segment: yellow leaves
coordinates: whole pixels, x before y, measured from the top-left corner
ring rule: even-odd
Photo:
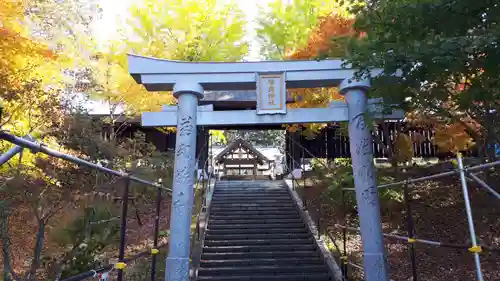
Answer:
[[[202,61],[240,61],[247,53],[248,45],[245,39],[245,18],[243,13],[232,0],[223,2],[212,0],[164,0],[160,1],[154,0],[146,0],[131,7],[130,12],[132,16],[128,23],[134,31],[136,42],[134,49],[138,54],[177,60]]]
[[[126,110],[128,114],[137,115],[141,112],[148,111],[159,111],[163,105],[175,103],[173,96],[169,93],[161,92],[149,92],[141,85],[137,84],[129,74],[126,63],[126,53],[116,45],[112,45],[108,53],[103,53],[99,54],[99,58],[93,63],[93,75],[95,80],[102,88],[99,92],[94,94],[94,98],[102,99],[114,104],[122,104],[126,105]]]
[[[394,146],[393,157],[398,163],[402,163],[407,162],[412,160],[414,154],[413,147],[413,142],[410,136],[406,134],[402,133],[399,133],[394,141]]]
[[[472,139],[467,132],[466,128],[461,124],[453,124],[437,125],[435,129],[435,134],[433,140],[434,144],[438,146],[441,151],[457,153],[457,152],[464,151],[468,150],[474,143]]]

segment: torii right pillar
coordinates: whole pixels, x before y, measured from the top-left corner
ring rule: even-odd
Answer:
[[[375,170],[373,159],[372,137],[369,126],[365,122],[365,115],[367,111],[367,99],[366,94],[370,86],[370,81],[351,81],[346,79],[339,86],[341,92],[345,97],[348,108],[348,117],[349,123],[348,128],[356,197],[360,222],[361,237],[364,255],[363,262],[365,281],[387,281],[389,280],[385,250],[383,239],[380,209],[380,202],[377,190]]]

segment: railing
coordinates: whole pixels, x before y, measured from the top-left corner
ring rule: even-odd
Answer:
[[[403,186],[403,198],[407,215],[406,217],[407,236],[403,235],[383,233],[383,236],[392,239],[403,241],[407,243],[410,254],[410,262],[412,269],[412,281],[418,280],[418,271],[415,245],[417,243],[446,248],[463,249],[468,251],[473,254],[474,258],[476,273],[476,277],[478,281],[484,281],[480,261],[480,253],[485,252],[500,252],[500,248],[479,244],[477,241],[468,190],[467,181],[473,181],[486,190],[492,195],[500,200],[500,194],[472,172],[489,168],[500,165],[500,161],[468,167],[464,166],[462,155],[458,154],[456,159],[458,164],[458,168],[449,171],[436,174],[387,184],[379,185],[378,189],[390,188],[399,186]],[[410,185],[422,181],[440,178],[454,175],[458,175],[461,183],[467,218],[470,237],[470,243],[463,243],[461,244],[430,240],[417,237],[415,233],[415,226],[413,218],[412,209],[411,189]],[[340,260],[342,273],[344,280],[349,280],[349,267],[363,271],[364,267],[352,262],[349,258],[347,246],[347,231],[360,233],[360,228],[348,226],[345,193],[355,191],[355,188],[343,188],[341,191],[341,208],[343,220],[343,225],[335,224],[333,227],[341,232],[343,243],[342,252],[335,240],[333,233],[326,227],[321,228],[321,219],[318,219],[318,232],[322,231],[331,241],[338,252],[341,253]],[[301,148],[304,154],[309,151],[294,140],[289,139]],[[323,216],[322,210],[320,207],[318,215]],[[324,168],[328,170],[330,168],[321,163]],[[308,198],[302,198],[304,202]],[[310,152],[310,157],[314,157]]]
[[[162,198],[161,194],[163,190],[171,192],[171,189],[164,187],[161,183],[161,179],[159,182],[155,182],[142,179],[126,172],[113,170],[85,160],[66,154],[50,149],[46,145],[15,136],[6,132],[0,131],[0,139],[8,141],[20,147],[29,149],[34,153],[41,153],[71,162],[75,164],[97,170],[108,174],[113,175],[125,180],[121,201],[121,212],[120,241],[118,262],[71,277],[65,279],[62,281],[76,281],[85,279],[90,277],[97,276],[97,274],[107,272],[113,270],[117,270],[117,281],[123,281],[123,272],[126,267],[127,263],[150,254],[152,257],[152,265],[151,280],[156,280],[156,256],[165,245],[158,245],[159,227],[159,218],[161,202]],[[135,255],[129,258],[125,258],[125,252],[126,234],[129,194],[129,188],[132,181],[156,188],[157,189],[156,204],[156,214],[154,240],[153,248]],[[17,274],[12,272],[12,273],[17,280]]]
[[[302,202],[303,208],[308,211],[309,214],[316,224],[317,232],[317,239],[320,240],[322,235],[330,240],[330,241],[334,246],[337,253],[342,253],[342,252],[333,234],[329,230],[328,228],[322,227],[323,223],[322,221],[324,213],[323,204],[324,194],[321,193],[319,203],[315,209],[311,209],[307,201],[308,199],[305,195],[300,193],[302,192],[297,192]],[[289,153],[286,155],[292,159],[292,165],[301,167],[302,181],[302,186],[300,185],[300,181],[294,177],[293,172],[293,168],[286,167],[291,176],[292,180],[292,190],[300,189],[301,188],[304,193],[307,186],[307,179],[305,175],[305,163],[297,163],[294,156]],[[341,269],[342,275],[345,280],[346,272],[344,255],[336,255],[338,259],[337,263],[341,265]],[[304,160],[307,152],[312,157],[313,157],[311,153],[299,143],[289,137],[289,140],[300,147],[302,151],[301,156]],[[344,238],[344,254],[346,251],[346,246],[345,240],[347,236],[345,232],[343,236]],[[315,186],[319,184],[312,177],[310,179]]]
[[[212,182],[214,173],[212,165],[212,158],[210,157],[204,162],[202,173],[197,178],[195,185],[195,190],[199,190],[201,184],[201,191],[199,195],[200,201],[199,207],[193,212],[196,221],[195,224],[195,232],[192,236],[191,242],[192,248],[191,246],[192,267],[194,275],[192,280],[197,280],[197,270],[199,266],[199,259],[201,256],[201,250],[203,247],[203,240],[208,218],[208,197],[213,193],[212,187],[214,187],[218,177],[215,177],[215,182]],[[205,173],[209,174],[205,180]]]

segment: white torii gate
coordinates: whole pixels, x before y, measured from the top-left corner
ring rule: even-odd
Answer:
[[[159,112],[144,112],[142,118],[142,126],[177,126],[171,217],[171,226],[166,274],[166,281],[187,281],[189,277],[190,229],[193,200],[193,192],[197,125],[264,124],[303,123],[315,123],[339,121],[349,121],[349,136],[357,204],[359,213],[364,256],[365,281],[387,281],[388,277],[381,225],[379,199],[376,187],[375,170],[373,164],[372,137],[368,127],[365,123],[365,114],[368,109],[366,93],[370,86],[369,81],[350,81],[357,70],[343,67],[341,60],[302,61],[222,62],[190,62],[172,61],[133,55],[129,55],[129,72],[138,83],[142,84],[150,91],[172,91],[178,102],[178,106]],[[202,98],[205,90],[251,90],[257,88],[257,110],[246,110],[221,112],[198,109],[198,100]],[[315,87],[339,87],[346,100],[346,105],[335,104],[323,109],[286,109],[286,88],[313,88]],[[379,74],[381,70],[373,70],[373,75]]]

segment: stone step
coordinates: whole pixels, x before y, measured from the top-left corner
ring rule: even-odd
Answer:
[[[287,234],[296,233],[308,233],[306,229],[307,228],[302,227],[300,228],[296,228],[278,229],[274,228],[264,229],[254,229],[256,228],[248,229],[208,229],[206,233],[213,234],[259,234],[257,233],[264,234],[272,234],[289,233]]]
[[[227,246],[243,246],[266,245],[305,245],[314,244],[313,238],[304,238],[302,239],[253,239],[231,240],[205,240],[204,245],[208,247]]]
[[[270,275],[246,276],[199,276],[198,280],[202,281],[206,280],[229,281],[285,281],[327,281],[331,280],[329,275],[325,273],[316,273],[312,274],[306,274],[308,275],[297,274]]]
[[[257,213],[268,213],[272,212],[291,213],[295,213],[297,212],[297,208],[293,207],[289,207],[285,206],[281,207],[277,206],[279,207],[235,207],[227,208],[211,207],[210,212],[213,214],[232,214],[230,213],[244,215],[244,213],[254,214]]]
[[[219,253],[224,254],[229,253],[248,252],[252,253],[257,252],[291,252],[312,251],[312,252],[316,251],[316,247],[313,243],[308,245],[295,245],[292,247],[284,247],[281,245],[262,245],[240,246],[229,246],[211,247],[207,247],[209,246],[203,248],[203,253]]]
[[[305,275],[306,273],[327,272],[327,269],[325,265],[269,265],[262,266],[249,266],[227,267],[205,268],[204,267],[200,268],[198,272],[198,276],[231,276],[240,275],[249,276],[270,275],[274,275],[290,273],[301,273]]]
[[[279,217],[279,216],[283,217],[286,216],[295,218],[300,217],[297,210],[274,210],[276,211],[254,209],[256,210],[219,210],[213,211],[212,209],[210,216],[212,215],[215,217],[228,216],[232,215],[232,217],[249,218],[256,217],[258,218],[264,216]]]
[[[290,200],[282,201],[269,201],[265,202],[261,201],[252,201],[248,200],[250,201],[232,202],[212,202],[212,208],[218,208],[239,207],[294,207],[296,206],[295,202],[290,202]]]
[[[215,225],[234,224],[264,224],[281,223],[279,224],[288,223],[304,223],[301,219],[297,217],[298,218],[278,218],[256,219],[239,218],[231,219],[225,219],[213,218],[209,219],[209,226]]]
[[[221,260],[202,260],[199,267],[208,268],[226,267],[237,266],[251,266],[274,265],[288,265],[292,266],[309,265],[324,265],[323,260],[316,258],[300,257],[296,258],[288,257],[283,258],[279,258],[271,259],[273,258],[265,259],[243,259]]]
[[[296,211],[296,207],[294,206],[230,206],[226,207],[222,206],[211,206],[210,211],[212,213],[223,212],[244,211],[258,211],[265,212],[280,211],[285,212]]]
[[[217,188],[221,190],[230,189],[240,190],[255,189],[260,189],[275,190],[286,189],[288,188],[284,185],[267,185],[263,184],[251,185],[246,184],[246,185],[225,184],[224,184],[217,184],[216,187]]]
[[[231,198],[223,198],[219,197],[215,198],[212,198],[212,203],[215,204],[231,204],[252,203],[262,203],[287,202],[292,203],[294,202],[290,199],[292,198],[281,196],[283,197],[253,197],[243,198],[239,197]]]
[[[284,233],[264,233],[260,232],[254,233],[241,233],[237,234],[233,233],[234,234],[220,233],[209,233],[208,230],[204,240],[218,241],[219,240],[259,240],[264,239],[268,240],[281,239],[304,239],[312,237],[309,232]]]
[[[225,190],[215,189],[213,193],[213,195],[224,196],[252,196],[257,197],[274,196],[272,195],[279,196],[288,195],[290,194],[288,190],[286,189],[264,190],[259,191],[261,192],[256,192],[241,190]]]
[[[210,215],[210,219],[223,218],[230,218],[249,219],[253,219],[276,218],[282,218],[286,217],[291,218],[300,218],[299,212],[297,210],[289,211],[291,210],[281,211],[262,211],[258,210],[248,211],[223,211],[219,210],[216,212],[212,212]]]
[[[243,259],[254,259],[252,258],[260,259],[265,258],[263,259],[274,258],[301,258],[305,257],[310,258],[319,258],[318,252],[314,251],[285,251],[275,252],[269,251],[267,252],[241,252],[219,253],[202,253],[201,260],[220,260]]]
[[[301,217],[295,210],[294,212],[276,212],[272,213],[260,212],[254,212],[253,214],[249,213],[236,213],[220,214],[216,214],[212,213],[209,217],[210,220],[256,220],[279,219],[296,219]]]
[[[211,200],[213,204],[230,203],[238,203],[245,202],[243,203],[254,202],[264,202],[271,201],[286,202],[290,202],[292,198],[284,195],[283,196],[279,196],[257,197],[242,197],[238,196],[232,197],[212,197],[212,200]]]
[[[262,224],[209,224],[208,227],[209,230],[221,229],[225,229],[229,230],[234,229],[255,229],[255,228],[264,230],[265,229],[286,229],[284,230],[291,228],[303,228],[305,227],[304,223],[300,222],[301,223],[288,223],[282,224],[276,223]]]

